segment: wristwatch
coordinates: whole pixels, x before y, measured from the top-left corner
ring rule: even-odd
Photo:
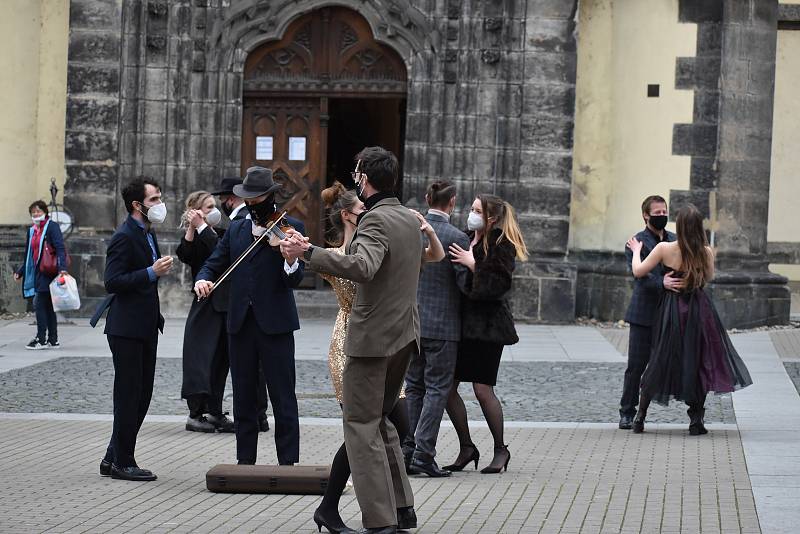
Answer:
[[[315,248],[315,246],[313,245],[309,245],[309,247],[303,254],[303,260],[307,262],[311,260],[312,253]]]

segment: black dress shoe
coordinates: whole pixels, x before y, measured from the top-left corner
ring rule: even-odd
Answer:
[[[136,466],[124,467],[119,467],[112,464],[111,471],[111,478],[116,479],[134,481],[152,481],[157,479],[157,476],[148,470],[142,469]]]
[[[208,421],[205,416],[200,415],[199,417],[194,418],[189,416],[186,423],[185,428],[188,431],[208,433],[216,432],[215,426]]]
[[[417,517],[413,506],[409,507],[399,508],[397,510],[397,518],[398,522],[397,529],[400,530],[417,529]]]
[[[351,529],[344,524],[337,512],[335,519],[334,517],[326,517],[321,508],[317,508],[314,513],[313,519],[318,528],[319,533],[324,526],[330,533],[337,534],[356,534],[355,530]]]
[[[229,419],[225,413],[221,413],[223,414],[215,415],[211,414],[204,416],[208,423],[212,424],[215,428],[217,432],[224,433],[234,433],[234,425],[233,421]]]
[[[100,463],[100,467],[99,471],[101,476],[111,476],[112,463],[107,461],[104,458]]]
[[[358,534],[396,534],[398,530],[396,526],[392,525],[392,526],[372,528],[363,528],[357,531]]]
[[[258,417],[258,421],[259,431],[262,432],[266,432],[270,430],[270,427],[267,415],[265,414],[260,414]]]
[[[435,460],[425,461],[417,457],[413,457],[407,471],[413,474],[425,474],[431,477],[437,478],[438,477],[448,477],[452,475],[451,471],[440,469],[436,463]]]
[[[633,418],[632,416],[628,415],[623,415],[620,417],[619,426],[618,424],[619,429],[629,430],[632,428]]]

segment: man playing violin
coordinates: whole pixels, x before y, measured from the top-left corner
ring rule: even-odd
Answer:
[[[259,361],[264,373],[275,419],[275,440],[279,465],[290,465],[299,462],[299,422],[295,386],[294,331],[300,329],[293,291],[303,279],[304,268],[301,261],[286,262],[279,251],[270,247],[265,237],[230,273],[225,283],[230,285],[231,303],[238,303],[229,309],[227,327],[229,338],[231,375],[233,387],[233,405],[238,464],[255,464],[258,434],[257,396]],[[261,167],[250,167],[242,183],[233,187],[233,194],[244,199],[251,218],[234,221],[198,274],[194,289],[199,298],[206,298],[214,288],[214,282],[261,236],[276,222],[274,195],[281,186],[273,181],[271,170]],[[296,219],[284,217],[298,232],[304,232],[304,225]]]

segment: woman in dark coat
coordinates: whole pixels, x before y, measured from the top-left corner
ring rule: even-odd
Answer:
[[[472,461],[477,466],[480,455],[470,436],[465,405],[458,392],[459,382],[471,382],[494,441],[494,458],[481,473],[498,473],[509,465],[510,453],[503,437],[503,416],[502,407],[494,392],[503,346],[515,344],[518,340],[508,299],[516,259],[527,260],[528,253],[512,207],[496,195],[482,194],[474,200],[468,220],[470,250],[463,250],[457,245],[451,245],[450,252],[454,261],[463,264],[469,269],[467,285],[468,292],[462,300],[462,332],[454,380],[447,406],[447,412],[459,436],[460,452],[454,463],[443,468],[452,471],[460,471]]]
[[[49,275],[41,272],[38,268],[46,245],[55,251],[57,260],[59,275],[67,274],[66,252],[62,233],[58,224],[49,220],[47,204],[38,199],[29,206],[29,213],[33,223],[27,234],[25,250],[25,259],[22,266],[14,274],[15,280],[22,282],[23,296],[27,298],[33,298],[33,304],[36,315],[37,336],[26,345],[26,349],[35,350],[60,347],[57,329],[57,317],[53,307],[49,286],[57,274]]]
[[[234,432],[233,423],[221,409],[229,367],[229,359],[226,326],[228,299],[227,286],[223,285],[212,294],[211,298],[203,301],[193,300],[185,327],[183,350],[183,382],[181,395],[186,401],[190,411],[185,430],[201,432]],[[208,257],[212,254],[222,233],[214,228],[220,221],[221,215],[211,194],[205,191],[195,191],[186,198],[186,210],[182,216],[181,221],[186,230],[176,251],[178,258],[190,267],[192,274],[192,283]]]

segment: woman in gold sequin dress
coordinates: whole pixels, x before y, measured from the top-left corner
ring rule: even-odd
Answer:
[[[342,390],[342,376],[346,358],[343,348],[356,289],[355,282],[327,274],[319,273],[333,288],[340,308],[334,325],[329,350],[328,363],[335,394],[340,406],[343,401]],[[322,191],[322,199],[328,211],[328,217],[332,227],[329,242],[339,245],[328,249],[344,255],[345,248],[352,238],[357,227],[358,215],[364,211],[364,204],[358,198],[355,191],[345,189],[341,183],[335,182],[332,186]],[[320,528],[324,526],[331,532],[339,532],[347,529],[338,511],[339,501],[351,472],[344,443],[342,443],[332,462],[329,482],[321,503],[314,514],[314,520]],[[403,386],[398,401],[388,417],[397,430],[401,444],[409,431],[408,413],[405,401],[405,390]],[[417,214],[421,221],[421,230],[425,232],[430,244],[426,250],[426,261],[437,261],[444,257],[444,251],[436,235],[421,215]]]

